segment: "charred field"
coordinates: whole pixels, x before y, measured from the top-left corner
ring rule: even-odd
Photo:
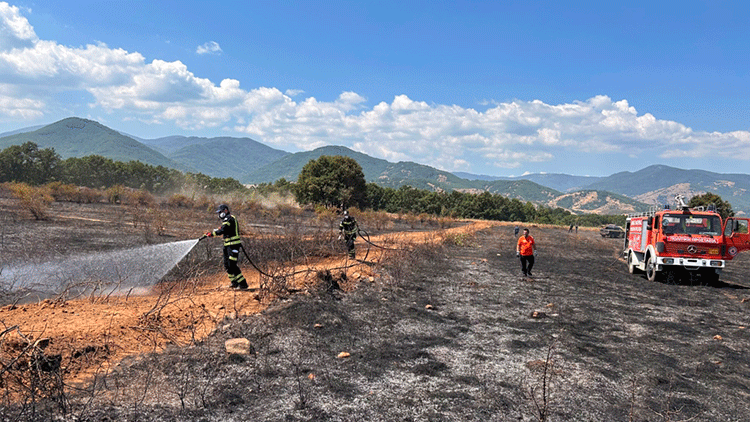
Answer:
[[[630,275],[620,255],[621,239],[602,239],[594,229],[568,233],[567,228],[529,226],[540,247],[532,277],[522,278],[515,252],[513,225],[500,224],[480,231],[449,237],[440,242],[396,247],[371,266],[375,279],[354,279],[344,271],[319,272],[317,284],[306,292],[269,301],[259,313],[220,319],[206,337],[188,344],[166,344],[162,351],[127,356],[113,369],[80,383],[63,397],[40,400],[35,413],[41,420],[206,421],[673,421],[750,421],[750,281],[750,259],[745,255],[729,263],[719,283],[712,285],[649,282],[642,276]],[[6,401],[0,409],[0,420],[25,420],[28,410]],[[226,354],[225,340],[245,337],[252,347],[249,355]],[[137,243],[142,233],[135,231],[128,240]],[[175,240],[194,230],[188,224]]]

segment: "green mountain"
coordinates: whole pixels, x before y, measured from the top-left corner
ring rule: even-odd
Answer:
[[[560,207],[578,213],[613,214],[617,214],[641,212],[647,211],[649,206],[637,200],[621,195],[606,191],[588,190],[582,190],[560,195],[546,204],[552,207]]]
[[[450,173],[427,166],[410,162],[393,163],[357,152],[342,146],[326,146],[310,151],[300,152],[287,155],[279,160],[244,175],[240,180],[245,183],[269,183],[284,178],[291,181],[295,181],[305,164],[323,155],[334,156],[338,155],[353,158],[359,163],[368,182],[375,182],[383,186],[398,188],[402,185],[409,185],[416,188],[434,190],[438,188],[446,190],[474,188],[474,184],[464,179],[459,178]]]
[[[515,198],[524,201],[530,201],[547,205],[551,200],[563,194],[556,190],[528,180],[496,180],[498,181],[478,183],[478,191],[488,191],[491,193],[504,195],[510,198]]]
[[[537,173],[520,176],[510,177],[504,177],[481,175],[475,175],[470,173],[454,172],[455,176],[470,180],[482,180],[486,181],[507,180],[526,180],[563,192],[568,192],[581,189],[603,178],[602,177],[584,176],[576,176],[564,174],[552,173]]]
[[[185,166],[210,176],[224,178],[230,177],[238,179],[244,174],[276,161],[290,153],[272,148],[248,138],[219,137],[209,138],[174,136],[152,140],[143,140],[144,143],[162,152],[170,159]]]
[[[682,194],[688,199],[694,195],[710,192],[718,195],[730,203],[735,211],[741,215],[750,214],[750,174],[725,174],[699,170],[687,170],[661,165],[653,165],[635,172],[620,172],[604,178],[586,187],[586,189],[592,189],[605,190],[622,194],[648,204],[660,206],[668,203],[673,205],[675,194]]]
[[[127,162],[133,160],[156,166],[162,166],[184,170],[191,169],[166,157],[162,154],[131,138],[91,120],[71,117],[29,132],[18,133],[0,138],[0,150],[13,145],[20,145],[27,142],[33,142],[41,148],[53,148],[63,159],[73,157],[82,157],[92,155],[100,155],[114,160]]]
[[[356,152],[345,147],[339,146],[326,146],[311,151],[307,151],[289,154],[270,164],[248,172],[238,179],[244,183],[270,183],[282,178],[292,181],[296,181],[299,173],[308,161],[318,159],[321,155],[335,156],[339,155],[349,157],[354,159],[362,166],[365,177],[368,181],[371,181],[374,173],[378,173],[390,163],[385,160],[375,158],[362,153]]]
[[[43,125],[39,125],[39,126],[28,127],[19,129],[12,131],[1,133],[0,134],[0,138],[16,134],[30,132],[39,129],[43,127]]]

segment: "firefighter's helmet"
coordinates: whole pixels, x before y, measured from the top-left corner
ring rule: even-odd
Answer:
[[[217,214],[219,214],[219,218],[223,218],[230,214],[230,211],[228,206],[224,204],[220,204],[222,205],[219,205],[216,211]]]
[[[348,210],[344,210],[343,212],[343,216],[346,217],[350,216],[349,215],[349,214]]]

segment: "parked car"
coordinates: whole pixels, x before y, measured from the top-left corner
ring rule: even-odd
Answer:
[[[619,238],[625,238],[625,230],[621,227],[613,224],[609,224],[604,226],[600,230],[600,234],[602,237]]]

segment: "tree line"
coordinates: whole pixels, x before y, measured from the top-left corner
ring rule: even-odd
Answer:
[[[192,185],[207,191],[221,194],[247,189],[238,181],[231,178],[215,178],[199,173],[187,173],[161,166],[153,166],[136,161],[122,162],[96,155],[79,158],[74,157],[63,160],[52,148],[40,149],[34,142],[28,142],[21,145],[10,146],[0,152],[0,182],[17,182],[37,186],[52,182],[59,182],[92,188],[107,188],[117,185],[122,185],[130,188],[145,190],[155,194],[160,194],[177,190],[183,186]]]
[[[544,224],[595,226],[610,223],[625,224],[625,215],[576,215],[562,208],[554,208],[537,205],[501,195],[484,192],[479,194],[459,191],[440,192],[418,189],[405,185],[398,188],[384,187],[374,183],[366,183],[361,166],[353,158],[341,156],[321,156],[316,160],[312,160],[305,165],[299,175],[296,183],[292,185],[283,179],[275,183],[281,186],[287,186],[294,191],[298,204],[318,204],[330,207],[348,208],[353,206],[362,209],[382,210],[393,213],[425,214],[458,218],[532,222]]]

